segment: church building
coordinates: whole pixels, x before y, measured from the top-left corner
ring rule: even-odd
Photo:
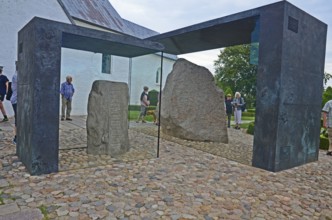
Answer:
[[[0,0],[0,45],[1,49],[0,58],[0,65],[5,67],[3,73],[11,80],[15,70],[15,60],[17,60],[17,33],[21,29],[34,17],[38,17],[107,32],[110,32],[126,36],[133,36],[142,39],[150,37],[159,34],[159,33],[122,18],[113,7],[108,0],[4,0]],[[148,86],[150,90],[155,90],[159,91],[161,79],[164,85],[167,76],[171,71],[177,56],[169,54],[164,54],[162,70],[163,70],[163,79],[160,78],[161,72],[161,54],[152,54],[134,58],[129,58],[114,56],[110,50],[108,54],[104,54],[75,50],[66,48],[62,48],[61,57],[61,82],[65,81],[66,76],[70,74],[73,78],[73,82],[76,91],[73,100],[73,104],[72,115],[86,115],[88,97],[92,84],[96,80],[108,80],[128,83],[130,95],[130,104],[135,105],[141,104],[139,98],[144,86]],[[14,115],[9,101],[5,101],[5,107],[8,115]]]

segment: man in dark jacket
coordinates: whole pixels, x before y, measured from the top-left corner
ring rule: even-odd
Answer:
[[[225,99],[225,105],[228,122],[227,123],[228,128],[230,128],[230,124],[231,118],[233,112],[232,105],[232,98],[231,94],[227,94],[226,98]]]
[[[7,77],[6,76],[2,74],[3,70],[3,66],[0,66],[0,109],[4,117],[5,118],[1,121],[3,122],[8,121],[8,119],[3,103],[5,96],[8,91],[8,85],[9,81]]]

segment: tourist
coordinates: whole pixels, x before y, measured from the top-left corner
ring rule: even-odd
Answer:
[[[14,112],[15,126],[14,130],[14,134],[13,143],[16,144],[17,142],[17,109],[17,77],[18,65],[17,60],[15,63],[16,69],[15,73],[12,78],[11,88],[12,90],[12,95],[10,99]]]
[[[9,81],[7,77],[8,76],[3,75],[3,66],[0,66],[0,109],[4,117],[2,121],[3,122],[9,121],[8,120],[8,119],[3,103],[5,96],[8,90],[8,85]]]
[[[75,92],[74,87],[72,83],[72,78],[71,76],[67,76],[66,78],[66,82],[62,83],[61,85],[61,89],[60,91],[62,99],[62,115],[61,119],[62,121],[66,119],[67,120],[71,121],[70,115],[72,107],[72,98]]]
[[[322,110],[323,114],[323,127],[326,128],[327,128],[329,140],[329,148],[327,152],[327,155],[332,156],[332,100],[329,100],[324,106]]]
[[[136,122],[139,123],[139,121],[142,121],[142,123],[146,123],[145,119],[143,118],[145,117],[147,112],[147,108],[150,104],[148,92],[148,87],[146,86],[144,86],[143,91],[141,94],[140,99],[141,107],[140,111],[141,110],[138,118]]]
[[[235,98],[234,98],[232,103],[234,110],[235,125],[235,129],[240,129],[241,122],[242,110],[241,108],[243,104],[244,106],[244,101],[239,92],[236,92],[235,94]]]
[[[225,105],[226,113],[228,121],[227,123],[227,127],[230,128],[230,124],[231,118],[233,111],[232,100],[232,96],[231,94],[227,94],[225,101]]]

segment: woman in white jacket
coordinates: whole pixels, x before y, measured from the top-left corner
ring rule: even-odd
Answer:
[[[235,127],[235,129],[240,129],[241,122],[242,110],[242,106],[244,105],[244,101],[239,92],[236,92],[232,103],[234,110]]]

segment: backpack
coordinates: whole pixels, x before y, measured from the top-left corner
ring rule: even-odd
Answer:
[[[8,84],[8,91],[6,95],[6,100],[9,100],[10,101],[13,91],[12,93],[11,83],[12,84],[10,81]]]
[[[149,95],[144,92],[143,91],[140,97],[140,101],[143,101],[144,96],[146,95],[147,97],[148,102],[149,100]]]
[[[243,99],[242,97],[240,100],[241,105],[242,103],[241,110],[243,113],[246,109],[246,104]]]

